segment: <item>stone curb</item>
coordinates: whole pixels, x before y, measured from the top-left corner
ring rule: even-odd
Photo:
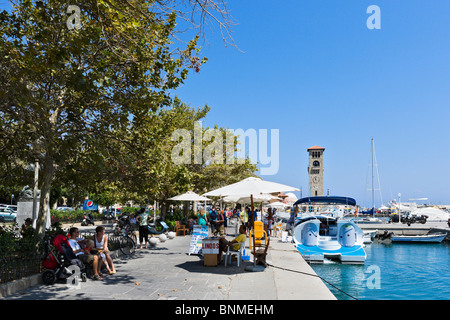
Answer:
[[[16,293],[23,290],[27,289],[36,285],[42,284],[42,274],[40,273],[38,274],[37,274],[20,279],[11,281],[0,285],[0,298],[4,298],[8,296]]]

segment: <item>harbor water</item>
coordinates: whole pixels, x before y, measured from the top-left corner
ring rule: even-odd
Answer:
[[[311,266],[318,275],[342,291],[340,291],[327,284],[332,293],[340,300],[358,299],[363,300],[450,300],[450,242],[422,244],[400,243],[393,243],[389,245],[374,242],[365,247],[367,258],[364,265],[350,265],[328,260],[323,264],[312,264]]]

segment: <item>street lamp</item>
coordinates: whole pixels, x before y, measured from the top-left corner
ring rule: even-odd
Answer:
[[[398,205],[398,211],[399,223],[401,223],[401,215],[400,208],[401,200],[400,202],[401,197],[401,193],[398,193],[398,200],[399,198]]]

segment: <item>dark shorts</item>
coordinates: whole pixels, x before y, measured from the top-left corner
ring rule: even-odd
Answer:
[[[77,255],[77,258],[81,260],[84,264],[91,264],[94,260],[94,256],[96,255],[90,254],[79,254],[81,255]]]
[[[224,238],[221,238],[219,241],[219,250],[221,251],[225,251],[227,250],[227,246],[229,242],[229,241]]]

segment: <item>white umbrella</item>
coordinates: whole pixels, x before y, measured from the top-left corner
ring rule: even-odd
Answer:
[[[220,188],[211,191],[204,194],[206,196],[217,196],[221,197],[228,196],[250,196],[252,210],[253,212],[253,197],[259,195],[272,193],[286,191],[300,191],[299,189],[289,186],[281,184],[275,182],[265,181],[260,178],[256,177],[250,177],[236,183]]]
[[[202,196],[201,196],[191,191],[189,191],[185,193],[168,199],[168,200],[179,201],[210,201],[212,200],[206,197]]]
[[[238,195],[230,195],[232,196],[227,196],[222,199],[225,202],[249,203],[251,200],[249,195],[244,196]],[[267,202],[270,200],[281,200],[281,199],[269,194],[262,194],[258,195],[254,195],[253,197],[253,201],[258,202]]]
[[[270,203],[266,206],[269,207],[280,208],[289,206],[290,205],[280,202],[272,202],[274,203]]]
[[[299,191],[299,189],[289,186],[281,184],[275,182],[265,181],[260,178],[256,177],[250,177],[236,183],[220,188],[213,190],[202,195],[207,196],[247,196],[251,195],[255,196],[258,195],[284,191]]]
[[[294,199],[292,200],[296,201],[298,200],[297,196],[293,193],[286,193],[286,194],[288,197],[289,198]]]
[[[199,195],[191,191],[189,191],[185,193],[168,199],[168,200],[179,201],[194,201],[194,212],[198,211],[197,210],[196,205],[196,201],[211,201],[211,199]]]

